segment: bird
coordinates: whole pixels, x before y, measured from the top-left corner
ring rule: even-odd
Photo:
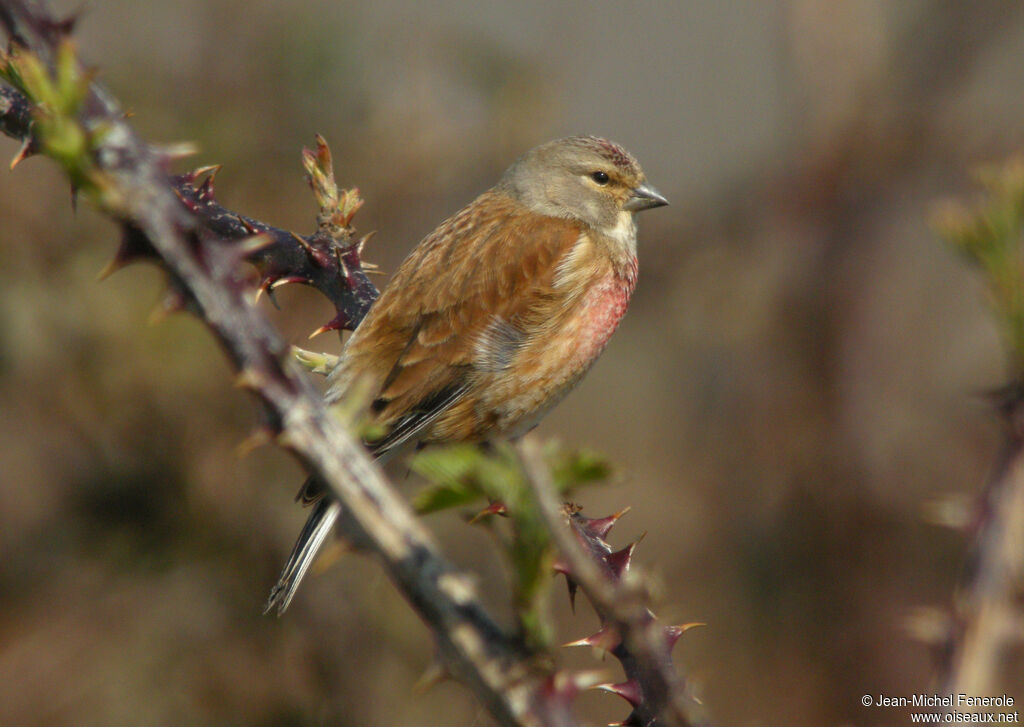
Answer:
[[[497,438],[514,440],[533,428],[578,382],[602,352],[626,310],[638,278],[636,213],[669,204],[649,182],[636,159],[619,144],[594,136],[571,136],[537,146],[516,159],[493,187],[439,225],[413,249],[343,347],[339,360],[327,376],[326,402],[334,404],[356,389],[370,392],[367,418],[382,435],[365,443],[373,457],[383,462],[405,443],[488,442]],[[297,498],[313,508],[263,612],[283,614],[339,515],[342,507],[315,477],[308,478]]]

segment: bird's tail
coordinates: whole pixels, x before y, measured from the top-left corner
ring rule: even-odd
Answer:
[[[296,498],[304,505],[313,504],[313,508],[295,544],[277,583],[272,589],[264,610],[265,615],[276,609],[279,616],[287,609],[298,588],[342,511],[342,506],[316,476],[308,476]],[[387,462],[409,438],[414,436],[441,412],[436,412],[431,416],[418,418],[413,426],[401,420],[385,438],[366,444],[370,455],[380,464]]]
[[[341,512],[341,504],[332,497],[324,496],[316,502],[298,538],[276,585],[273,587],[264,610],[264,615],[276,609],[279,616],[286,610],[325,539],[331,532],[335,523]]]

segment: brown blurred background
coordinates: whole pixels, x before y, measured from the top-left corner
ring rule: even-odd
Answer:
[[[630,313],[586,382],[543,424],[541,433],[605,452],[620,468],[614,484],[579,495],[592,515],[633,506],[616,535],[620,545],[646,531],[637,558],[658,583],[658,612],[672,622],[707,621],[681,641],[675,654],[720,725],[875,725],[908,723],[905,711],[861,708],[861,694],[907,695],[935,689],[932,653],[906,627],[921,607],[948,606],[966,546],[961,534],[925,522],[929,502],[977,493],[1000,439],[992,414],[977,394],[1000,383],[1002,356],[977,278],[938,242],[927,221],[936,201],[968,190],[970,168],[1018,152],[1024,143],[1024,6],[1015,1],[681,2],[282,2],[94,0],[81,23],[80,49],[154,142],[197,141],[197,164],[224,163],[217,194],[230,207],[287,228],[311,231],[314,205],[300,173],[299,151],[320,131],[333,147],[339,180],[360,187],[368,200],[356,223],[380,232],[366,256],[391,271],[421,236],[491,183],[515,156],[537,143],[572,132],[604,134],[632,150],[673,206],[642,216],[641,281]],[[200,324],[182,315],[147,326],[162,285],[156,269],[135,266],[98,285],[94,278],[115,249],[114,226],[88,209],[71,214],[66,186],[50,163],[34,159],[0,178],[0,719],[3,725],[471,725],[488,723],[467,691],[449,682],[420,695],[412,687],[431,657],[430,637],[372,561],[354,555],[306,585],[284,619],[262,617],[259,612],[303,518],[291,499],[303,476],[289,456],[268,447],[239,460],[233,451],[254,422],[254,404],[233,387],[225,359]],[[489,600],[503,616],[503,580],[488,537],[451,514],[429,519],[454,559],[482,574]],[[329,304],[307,289],[284,289],[267,313],[297,344],[329,317]],[[565,641],[593,631],[595,618],[586,605],[572,616],[559,583],[552,606]],[[625,717],[624,702],[596,693],[580,699],[582,715],[595,724]],[[1023,699],[1020,653],[1006,689]],[[583,653],[567,662],[616,671]],[[13,156],[15,142],[0,139],[0,154]]]

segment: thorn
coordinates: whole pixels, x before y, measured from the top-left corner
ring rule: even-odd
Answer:
[[[300,437],[296,436],[294,432],[288,429],[284,429],[274,438],[279,446],[290,452],[295,452],[301,443]],[[302,496],[302,490],[299,490],[299,495]],[[297,496],[296,500],[300,499]]]
[[[563,647],[569,647],[588,646],[603,652],[610,652],[614,649],[621,643],[621,639],[616,629],[610,626],[604,626],[598,631],[590,636],[571,642],[564,644]]]
[[[23,161],[31,156],[35,155],[36,151],[34,141],[34,137],[30,137],[25,139],[9,165],[9,170],[12,171]]]
[[[235,448],[235,456],[240,459],[245,457],[250,454],[254,450],[269,444],[273,441],[273,432],[265,426],[255,430],[238,444]]]
[[[434,659],[428,666],[424,672],[415,683],[412,688],[415,694],[423,694],[438,684],[446,680],[451,678],[451,674],[438,659]]]
[[[620,518],[630,511],[632,507],[628,506],[621,510],[608,516],[601,518],[591,518],[581,517],[584,526],[597,537],[603,540]]]
[[[263,279],[257,290],[254,300],[254,304],[258,303],[264,292],[277,310],[281,310],[280,305],[279,305],[273,292],[270,288],[275,279],[268,277]]]
[[[127,265],[128,261],[121,260],[118,256],[115,256],[101,269],[97,275],[96,280],[97,283],[105,281],[108,278],[114,273]]]
[[[610,683],[596,684],[592,688],[612,693],[621,697],[627,701],[634,707],[641,703],[642,699],[642,693],[636,681],[632,680],[615,684]]]
[[[335,248],[335,255],[339,268],[341,274],[344,278],[349,287],[352,287],[352,281],[350,272],[348,267],[344,260],[343,256],[340,249]]]
[[[162,304],[157,304],[150,312],[147,317],[146,324],[149,326],[155,326],[163,322],[168,316],[168,312]]]
[[[198,205],[191,199],[186,197],[177,189],[173,189],[173,191],[183,205],[189,212],[196,213],[198,210]]]
[[[123,254],[120,248],[115,255],[99,272],[96,278],[96,282],[99,283],[104,281],[116,272],[132,263],[135,256]]]
[[[236,243],[236,250],[244,257],[248,257],[258,252],[260,252],[274,245],[275,241],[273,235],[266,231],[249,235]]]
[[[346,325],[348,324],[348,317],[343,313],[339,313],[336,317],[310,334],[309,339],[311,339],[325,332],[342,329]]]
[[[507,516],[508,512],[507,508],[503,502],[498,501],[492,503],[487,507],[483,509],[475,515],[469,520],[469,524],[474,524],[484,517],[492,515]]]
[[[632,543],[620,550],[607,555],[604,559],[615,577],[621,579],[630,566],[633,552],[640,539]]]
[[[309,284],[309,280],[300,276],[288,276],[286,277],[282,277],[275,280],[268,286],[268,292],[289,284]]]
[[[365,245],[376,236],[377,232],[376,230],[369,232],[362,236],[356,245],[356,254],[361,258]],[[365,267],[368,264],[363,263]]]
[[[286,429],[280,432],[276,437],[277,444],[283,448],[292,451],[296,451],[300,443],[298,438],[294,432]]]
[[[266,378],[263,374],[252,368],[245,368],[236,377],[234,383],[236,387],[252,390],[258,390],[265,382]]]
[[[587,646],[593,647],[595,645],[591,642],[595,635],[579,639],[575,641],[567,642],[561,645],[563,649],[564,648],[574,647]]]
[[[155,147],[154,151],[164,162],[173,162],[197,154],[199,150],[197,145],[192,142],[179,142],[166,145]]]
[[[96,282],[101,282],[118,270],[140,259],[153,256],[152,250],[143,236],[136,230],[127,225],[123,225],[121,238],[118,248],[113,257],[98,274]]]
[[[266,295],[276,309],[280,311],[281,307],[279,303],[276,298],[276,296],[273,291],[268,288],[266,291]]]
[[[597,688],[608,675],[598,670],[584,670],[575,672],[559,671],[549,677],[547,685],[547,689],[553,694],[559,696],[568,701],[573,699],[580,691]]]
[[[188,175],[192,181],[206,175],[209,175],[209,181],[212,181],[221,168],[222,165],[218,164],[210,165],[198,168],[188,173]]]
[[[235,215],[236,219],[249,234],[254,235],[262,232],[256,227],[248,220],[244,217],[240,215]]]
[[[276,289],[285,285],[301,283],[302,284],[310,284],[309,280],[300,276],[287,276],[289,277],[271,278],[265,278],[258,289],[253,303],[257,303],[264,292],[277,310],[281,310],[280,306],[274,294]]]
[[[216,165],[213,172],[204,181],[197,190],[198,197],[200,201],[206,203],[214,200],[214,180],[217,172],[220,168],[220,165]]]
[[[307,253],[311,257],[315,259],[316,257],[316,251],[310,243],[298,234],[290,231],[290,234],[294,239]]]
[[[152,309],[147,318],[147,325],[154,326],[160,323],[170,315],[184,310],[186,303],[184,296],[178,291],[172,288],[168,288],[162,300]]]
[[[575,602],[578,589],[578,584],[573,580],[568,563],[559,556],[552,564],[552,568],[555,573],[564,575],[566,580],[571,610],[575,614]]]
[[[683,634],[691,629],[708,625],[703,622],[692,622],[684,624],[666,626],[665,631],[666,640],[669,648],[671,650]]]

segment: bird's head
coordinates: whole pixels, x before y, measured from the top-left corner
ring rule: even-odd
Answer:
[[[505,172],[499,185],[511,196],[537,213],[580,221],[600,231],[613,229],[620,225],[623,213],[632,214],[639,211],[668,204],[667,200],[649,184],[639,164],[631,154],[613,142],[593,136],[574,136],[553,141],[534,148],[520,158]]]

